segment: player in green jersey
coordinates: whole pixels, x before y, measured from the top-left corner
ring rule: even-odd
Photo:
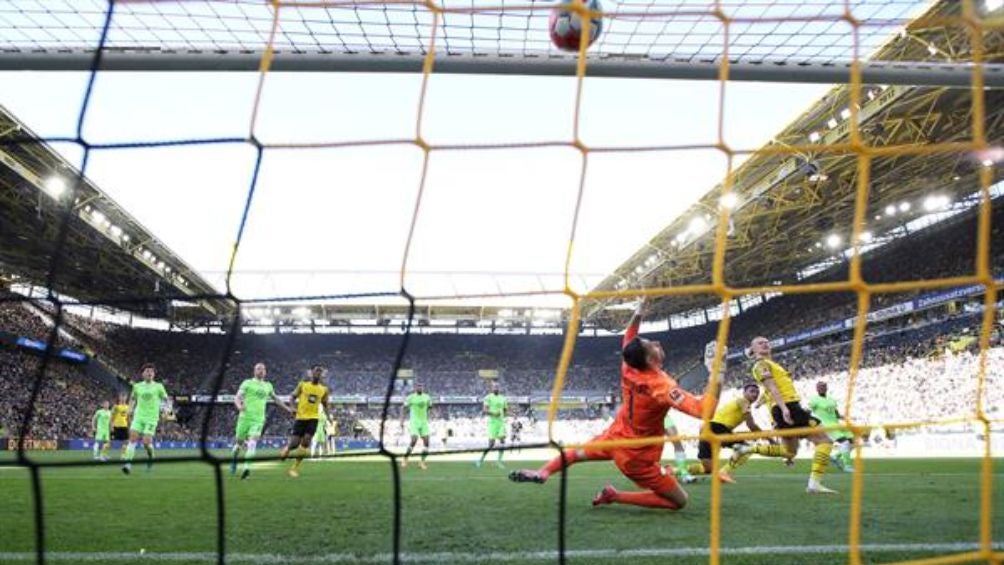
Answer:
[[[327,434],[328,416],[323,406],[319,407],[319,415],[317,428],[311,440],[310,455],[312,459],[326,454],[327,440]]]
[[[405,408],[409,413],[409,422],[410,444],[401,461],[401,467],[407,467],[409,457],[420,437],[424,446],[419,465],[424,471],[427,467],[425,461],[428,455],[430,440],[430,431],[428,419],[429,411],[432,404],[431,398],[424,390],[424,386],[420,383],[415,383],[415,390],[405,398],[400,415],[400,424],[403,432],[404,426]]]
[[[671,442],[674,448],[675,463],[674,468],[675,475],[684,483],[691,483],[696,482],[697,478],[690,474],[688,468],[685,450],[681,440],[672,438]],[[674,438],[680,435],[673,419],[669,411],[667,411],[664,422],[665,433],[666,437]]]
[[[500,386],[495,382],[489,395],[485,397],[483,404],[483,413],[488,416],[488,446],[475,465],[479,467],[483,464],[486,457],[497,441],[504,447],[506,435],[506,423],[507,401],[506,397],[500,394]],[[497,467],[503,468],[502,460],[504,449],[498,449]]]
[[[253,371],[253,378],[246,379],[242,382],[234,399],[234,403],[239,413],[237,420],[230,472],[236,474],[238,461],[241,451],[244,451],[243,469],[240,477],[243,481],[250,476],[251,462],[255,455],[257,443],[262,434],[265,425],[267,404],[270,399],[288,412],[293,413],[293,409],[276,395],[272,384],[265,380],[267,376],[267,366],[260,362],[255,364]]]
[[[831,397],[827,396],[828,386],[826,382],[820,380],[816,385],[817,396],[813,397],[809,400],[809,407],[812,415],[820,421],[820,426],[828,427],[840,425],[842,419],[838,411],[836,400]],[[838,450],[831,457],[832,461],[845,472],[852,472],[853,470],[850,452],[853,445],[854,435],[845,429],[829,431],[829,435]]]
[[[108,461],[107,454],[110,444],[111,419],[110,402],[106,400],[101,402],[101,408],[94,413],[91,423],[92,432],[94,440],[93,449],[93,459],[100,461]]]
[[[122,472],[127,475],[131,473],[131,467],[135,452],[137,442],[141,437],[147,456],[147,471],[152,468],[154,453],[154,446],[153,441],[159,421],[162,409],[162,404],[166,404],[166,410],[170,412],[170,401],[167,392],[162,383],[155,382],[156,372],[155,365],[146,362],[141,369],[142,381],[133,384],[130,399],[129,412],[131,416],[131,420],[129,440],[125,455],[125,463],[122,468]]]

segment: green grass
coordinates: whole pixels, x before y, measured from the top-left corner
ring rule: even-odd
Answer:
[[[52,468],[42,471],[47,548],[53,552],[111,552],[138,555],[145,548],[147,562],[168,563],[156,559],[158,553],[213,552],[216,548],[216,501],[212,467],[198,463],[159,463],[150,474],[140,468],[127,478],[115,466]],[[226,541],[229,552],[297,557],[352,553],[364,557],[392,551],[393,492],[389,462],[337,462],[305,463],[301,479],[286,478],[283,465],[262,466],[244,483],[225,474]],[[462,553],[547,551],[556,549],[559,480],[542,485],[508,483],[503,470],[431,459],[428,472],[411,467],[402,473],[402,551],[409,554]],[[863,544],[920,544],[974,542],[978,541],[979,461],[957,460],[879,460],[867,462],[862,519]],[[723,485],[722,547],[834,545],[847,544],[851,474],[832,473],[826,483],[841,492],[833,498],[803,494],[808,461],[788,470],[775,461],[753,461],[741,470],[738,485]],[[632,488],[608,462],[574,466],[568,481],[567,548],[573,550],[681,549],[708,545],[710,483],[687,485],[692,504],[679,513],[620,506],[592,508],[589,501],[606,480],[621,488]],[[0,554],[34,551],[33,507],[27,470],[0,467]],[[818,564],[847,562],[845,553],[803,555],[727,555],[723,564]],[[708,559],[698,556],[634,555],[627,559],[602,554],[569,559],[573,563],[703,563]],[[1004,476],[998,461],[994,502],[994,539],[1004,541]],[[864,562],[876,563],[945,553],[917,548],[912,551],[865,552]],[[82,455],[58,453],[37,455],[42,462]],[[506,563],[544,562],[515,559]],[[62,555],[58,563],[75,562]]]

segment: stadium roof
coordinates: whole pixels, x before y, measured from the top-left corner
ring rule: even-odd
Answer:
[[[849,88],[843,85],[832,90],[732,173],[735,201],[725,203],[733,207],[726,252],[725,280],[731,286],[754,286],[796,282],[805,270],[847,250],[855,204],[858,159],[854,152],[825,150],[825,146],[850,142]],[[929,196],[940,197],[943,203],[963,200],[979,191],[978,168],[1001,160],[1000,148],[1004,140],[1004,91],[988,88],[984,93],[986,113],[985,123],[987,142],[998,150],[982,156],[964,151],[882,155],[872,158],[867,230],[875,238],[930,210]],[[858,115],[863,141],[874,147],[916,147],[938,143],[966,142],[972,139],[972,89],[865,85]],[[635,253],[595,289],[605,291],[710,283],[714,238],[723,186],[719,184]],[[968,30],[924,23],[959,13],[961,2],[941,1],[876,53],[876,60],[944,61],[970,61]],[[655,312],[664,316],[722,303],[716,295],[673,296],[658,301]],[[1004,33],[988,30],[983,36],[985,61],[1004,62]],[[610,324],[624,315],[604,309],[620,300],[597,301],[586,308],[586,318],[599,321],[607,314],[614,314]],[[785,146],[807,147],[805,151],[794,155],[772,151]],[[993,167],[995,181],[1000,180],[1000,167]]]
[[[81,182],[66,231],[62,253],[56,256],[66,198],[79,173],[50,146],[40,141],[28,127],[0,106],[0,206],[0,276],[10,281],[27,281],[80,301],[117,302],[118,308],[158,317],[167,316],[171,307],[186,308],[185,298],[218,293],[213,287],[138,222],[86,178]],[[218,316],[233,311],[228,302],[218,300],[194,300],[187,304]],[[57,274],[50,282],[49,273],[54,264]],[[145,299],[163,298],[155,301],[132,302],[141,297]],[[31,144],[15,140],[35,139]]]
[[[778,280],[792,280],[803,270],[831,256],[816,246],[839,231],[846,238],[853,203],[855,156],[808,151],[797,157],[772,154],[766,151],[755,154],[734,173],[739,200],[734,213],[734,237],[730,238],[727,275],[730,285],[769,284]],[[54,281],[56,290],[79,298],[128,297],[131,291],[152,294],[219,292],[220,281],[200,279],[181,259],[89,183],[84,189],[94,192],[96,200],[79,200],[71,225],[73,260],[67,279]],[[717,212],[720,187],[715,187],[610,275],[583,275],[577,285],[605,290],[708,282],[710,268],[710,228]],[[923,143],[966,138],[970,90],[872,85],[862,97],[862,128],[869,143],[884,145]],[[973,156],[958,154],[876,160],[873,167],[873,207],[876,211],[911,198],[914,202],[938,188],[938,194],[958,198],[976,189]],[[47,195],[42,175],[36,171],[36,181],[1,197],[19,200],[4,210],[16,212],[18,229],[3,241],[7,268],[44,285],[48,262],[45,254],[56,234],[50,230],[31,247],[24,246],[22,237],[35,238],[29,227],[36,216],[49,226],[55,226],[55,202]],[[876,61],[967,61],[963,30],[915,24],[877,49]],[[847,138],[847,87],[837,87],[774,138],[777,144],[839,143]],[[391,304],[357,304],[334,307],[335,300],[320,300],[311,302],[250,306],[260,321],[317,317],[332,320],[363,318],[391,320],[404,316],[408,307],[399,298]],[[525,323],[551,323],[562,316],[549,308],[532,309],[515,303],[511,306],[423,306],[421,317],[472,320],[520,318]],[[987,91],[988,137],[1000,143],[1002,103],[999,90]],[[718,299],[706,296],[663,300],[659,312],[668,314],[715,304]],[[41,144],[18,149],[37,161],[38,172],[67,165]],[[523,279],[537,279],[541,288],[561,288],[561,274],[512,274],[513,288],[527,288]],[[478,278],[504,295],[507,281],[495,273],[452,273],[458,278]],[[1001,62],[1001,33],[988,33],[984,41],[988,60]],[[880,34],[869,28],[868,50],[874,48],[901,23],[893,17]],[[263,286],[284,275],[245,269],[239,274],[246,279],[262,278]],[[868,227],[878,235],[902,221],[902,216],[875,221]],[[957,9],[955,1],[936,2],[927,16],[945,15]],[[587,305],[590,321],[602,322],[602,308],[615,305],[615,301]],[[212,317],[230,311],[227,302],[204,303]],[[416,272],[412,278],[419,287],[423,277],[442,279],[443,272]],[[331,273],[332,281],[358,277],[358,272]],[[809,47],[812,34],[802,32],[795,38]],[[124,245],[113,226],[125,234],[136,234]],[[897,3],[904,11],[919,4],[911,1]],[[324,288],[338,287],[307,273]],[[174,316],[193,316],[195,311],[182,308]],[[393,273],[382,273],[382,280],[395,278]],[[369,288],[394,288],[377,283]],[[846,48],[836,59],[846,60]],[[0,224],[0,238],[8,232]]]

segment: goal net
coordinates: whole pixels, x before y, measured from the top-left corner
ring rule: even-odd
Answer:
[[[59,202],[60,217],[46,261],[48,295],[30,300],[54,313],[50,344],[57,342],[64,309],[84,303],[129,307],[149,302],[151,315],[167,316],[179,302],[216,308],[231,349],[249,311],[277,304],[396,297],[405,310],[402,338],[389,377],[382,418],[394,417],[389,405],[419,312],[431,304],[544,295],[563,297],[567,306],[563,349],[557,362],[546,420],[553,427],[582,323],[617,327],[634,301],[645,296],[668,319],[689,304],[718,309],[719,318],[708,394],[720,393],[732,318],[746,297],[835,293],[857,295],[843,413],[857,442],[848,521],[848,563],[862,563],[862,511],[868,462],[860,456],[860,441],[880,425],[860,420],[853,400],[874,302],[885,297],[975,285],[984,298],[978,338],[978,370],[966,385],[971,405],[951,420],[971,425],[984,439],[978,507],[979,538],[971,548],[909,563],[1002,562],[993,535],[994,480],[987,364],[999,287],[991,266],[991,199],[1002,134],[1000,86],[1004,84],[1004,17],[998,2],[969,0],[842,0],[603,1],[603,31],[594,45],[575,54],[554,48],[547,34],[552,3],[469,1],[187,1],[11,0],[0,4],[0,70],[86,71],[88,75],[75,136],[41,140],[18,128],[0,129],[6,167],[41,168],[31,155],[42,144],[72,143],[82,150],[81,166]],[[210,147],[240,143],[252,153],[228,270],[213,292],[192,291],[192,279],[175,273],[155,293],[99,292],[80,302],[58,291],[62,275],[80,260],[65,254],[71,222],[85,214],[88,167],[103,151],[155,147]],[[421,154],[395,285],[348,292],[338,286],[302,296],[243,297],[232,283],[250,215],[270,213],[256,208],[262,163],[272,151],[364,150],[401,145]],[[564,273],[529,289],[494,292],[425,292],[409,282],[413,237],[429,204],[425,191],[431,154],[483,150],[547,151],[554,148],[575,152],[579,170],[564,256]],[[589,283],[570,266],[585,252],[578,222],[596,158],[609,153],[685,152],[697,149],[716,152],[725,164],[714,187],[688,210],[704,213],[699,223],[686,213],[614,274]],[[247,137],[95,141],[83,133],[96,83],[118,71],[252,71],[258,74]],[[893,175],[931,173],[946,162],[967,163],[961,173],[974,183],[969,202],[980,210],[971,271],[946,277],[876,282],[863,273],[864,252],[874,241],[868,225],[889,200],[874,187],[911,182]],[[406,138],[263,141],[259,135],[261,94],[271,73],[298,71],[412,72],[421,78],[412,136]],[[436,73],[572,76],[577,86],[570,100],[571,135],[564,139],[440,144],[430,141],[425,112],[436,96],[428,85]],[[699,144],[591,144],[583,135],[583,83],[591,76],[718,81],[715,137]],[[746,268],[750,246],[774,246],[757,233],[783,238],[784,226],[768,227],[770,211],[795,201],[798,191],[814,192],[818,207],[840,198],[825,228],[841,227],[844,241],[833,240],[834,254],[816,267],[848,262],[846,279],[823,282],[790,273]],[[743,147],[729,138],[725,99],[735,81],[836,83],[821,105],[763,147]],[[44,477],[49,466],[90,465],[86,462],[49,462],[34,458],[23,440],[38,414],[34,402],[48,381],[56,352],[52,346],[39,366],[18,436],[16,464],[30,470],[35,504],[37,561],[45,562],[47,549]],[[229,462],[205,449],[196,458],[172,458],[174,462],[206,461],[214,470],[218,496],[218,562],[227,561],[222,470]],[[708,563],[722,563],[722,485],[711,481]],[[712,443],[715,476],[722,442],[800,434],[805,431],[685,435]],[[401,476],[394,466],[393,562],[401,562]],[[556,558],[565,563],[566,474],[561,475]],[[808,263],[818,240],[803,240],[783,268]],[[931,419],[881,423],[890,431],[931,426]],[[221,391],[226,364],[203,390],[213,398]],[[133,255],[156,265],[155,241]],[[549,448],[577,448],[549,430]],[[380,455],[395,463],[399,457],[380,435]],[[816,220],[805,205],[791,229]],[[214,407],[210,404],[203,429],[205,438]],[[925,102],[935,110],[921,116]]]

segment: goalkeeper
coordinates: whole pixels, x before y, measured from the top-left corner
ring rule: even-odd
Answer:
[[[669,409],[674,408],[696,418],[702,418],[702,406],[707,403],[714,405],[715,400],[712,396],[696,397],[679,386],[675,380],[662,370],[665,354],[660,344],[638,336],[644,304],[644,299],[632,317],[622,341],[622,354],[621,381],[623,402],[615,421],[605,432],[589,442],[664,438],[664,419]],[[689,497],[672,473],[666,473],[660,463],[663,447],[661,441],[653,444],[619,447],[586,447],[566,450],[539,470],[519,470],[508,475],[511,481],[543,483],[553,474],[573,464],[585,461],[612,460],[625,476],[646,491],[620,491],[608,484],[593,499],[593,506],[615,503],[676,510],[685,507]]]

